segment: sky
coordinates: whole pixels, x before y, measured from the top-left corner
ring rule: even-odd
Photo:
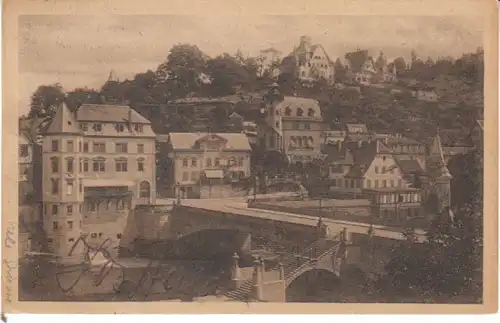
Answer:
[[[288,55],[299,41],[301,35],[311,36],[313,43],[322,44],[332,60],[358,48],[368,49],[375,55],[381,50],[390,58],[401,56],[408,58],[413,48],[421,58],[444,56],[459,56],[465,52],[472,52],[482,45],[482,24],[479,18],[458,16],[406,16],[300,16],[284,15],[278,16],[254,15],[211,16],[161,15],[97,15],[93,16],[53,15],[26,15],[19,18],[19,58],[20,86],[19,114],[26,114],[29,108],[29,98],[39,85],[60,83],[67,92],[77,87],[101,88],[112,68],[119,80],[132,77],[137,73],[155,69],[166,57],[171,47],[178,43],[189,43],[197,45],[204,52],[212,57],[224,52],[233,54],[239,49],[246,55],[257,56],[260,50],[273,47]]]

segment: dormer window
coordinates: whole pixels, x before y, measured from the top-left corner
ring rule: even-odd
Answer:
[[[311,108],[309,109],[308,110],[308,115],[309,117],[313,117],[315,115],[315,111]]]
[[[303,110],[300,108],[298,108],[297,111],[297,116],[299,117],[303,116]]]
[[[118,124],[116,124],[115,127],[118,133],[119,132],[124,132],[125,128],[124,124],[120,123]]]
[[[291,107],[286,107],[285,110],[285,116],[291,116],[291,112],[292,112],[290,108]]]
[[[142,133],[143,131],[143,125],[141,124],[134,124],[134,129],[137,133],[138,132]]]
[[[88,124],[86,123],[81,123],[80,125],[80,129],[83,131],[88,131]]]
[[[92,125],[94,126],[92,127],[94,131],[98,132],[102,131],[102,124],[100,123],[96,123]]]

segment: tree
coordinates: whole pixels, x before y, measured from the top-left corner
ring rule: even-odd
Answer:
[[[72,91],[68,92],[66,98],[67,107],[72,111],[74,111],[83,104],[88,103],[92,103],[96,104],[101,103],[100,93],[94,89],[82,88],[77,88]]]
[[[212,96],[223,96],[236,93],[237,90],[243,87],[247,87],[256,77],[252,76],[245,67],[241,65],[237,59],[227,54],[224,54],[208,61],[205,72],[210,75],[214,79],[208,87]]]
[[[399,73],[405,70],[406,68],[406,63],[403,57],[397,57],[393,62],[393,63],[395,66],[398,73]]]
[[[341,62],[339,58],[338,57],[334,64],[334,72],[335,82],[339,83],[343,83],[347,81],[347,69]]]
[[[205,66],[207,56],[195,45],[185,44],[178,44],[172,47],[165,61],[159,65],[155,73],[157,82],[160,83],[173,83],[172,90],[172,98],[184,97],[190,93],[196,93],[200,87],[198,76],[203,70]]]
[[[29,118],[37,117],[41,118],[50,117],[54,115],[56,110],[56,106],[61,103],[65,101],[65,95],[63,91],[62,86],[58,83],[50,85],[42,85],[38,87],[31,97],[30,110],[28,114]]]
[[[297,87],[298,81],[297,72],[298,74],[297,63],[295,57],[291,56],[286,56],[282,61],[280,69],[282,70],[278,78],[278,83],[280,86],[282,93],[288,95],[295,93]]]

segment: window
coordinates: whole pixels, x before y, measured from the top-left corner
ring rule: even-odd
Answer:
[[[297,112],[297,116],[303,116],[303,110],[300,108],[298,108],[296,114]]]
[[[102,124],[100,123],[95,123],[94,125],[93,123],[92,129],[97,132],[101,132],[102,130]]]
[[[59,141],[57,140],[52,140],[51,144],[51,148],[52,152],[57,152],[59,149]]]
[[[124,124],[120,123],[115,125],[115,130],[116,128],[117,132],[124,132],[125,128]]]
[[[124,210],[125,208],[125,204],[124,200],[120,200],[118,201],[117,202],[117,210]]]
[[[304,129],[309,130],[310,130],[311,126],[309,123],[304,123]]]
[[[141,132],[142,134],[143,130],[143,125],[141,124],[134,124],[134,130],[137,132]]]
[[[219,166],[220,164],[220,158],[215,158],[215,163],[214,161],[215,165],[215,166]]]
[[[97,204],[95,202],[91,202],[89,205],[89,209],[91,212],[95,212],[97,209]]]
[[[311,108],[309,108],[308,111],[308,115],[309,117],[313,117],[315,114],[314,110]]]
[[[68,242],[72,243],[70,242],[74,242],[74,238],[70,238],[69,237]]]
[[[97,233],[91,233],[91,238],[97,238]]]
[[[212,164],[212,159],[210,158],[206,158],[206,166],[211,166]]]
[[[97,158],[93,160],[93,171],[96,172],[105,172],[105,159],[103,158]]]
[[[82,193],[83,191],[83,185],[80,181],[79,186],[79,192]]]
[[[198,181],[199,177],[199,173],[196,171],[195,171],[191,173],[191,181],[195,181],[194,182]]]
[[[188,181],[189,179],[189,172],[183,172],[182,175],[182,180],[184,181]]]
[[[74,181],[72,179],[68,179],[67,182],[67,193],[65,194],[70,195],[72,195],[73,191],[73,189]]]
[[[382,168],[382,174],[385,174],[386,172],[386,168],[384,165]]]
[[[375,184],[374,182],[375,186],[375,188],[378,188],[379,187],[379,183],[378,180],[375,180]]]
[[[398,182],[398,187],[402,187],[403,186],[402,183],[402,179],[399,179]]]
[[[188,159],[186,158],[185,157],[182,161],[182,167],[188,167]]]
[[[74,172],[73,165],[74,167],[74,162],[73,158],[68,158],[67,161],[67,171],[68,173],[72,173]]]
[[[278,130],[280,127],[280,123],[278,120],[275,125]]]
[[[367,188],[371,188],[371,181],[372,180],[368,179],[366,181],[366,186]]]
[[[383,187],[386,188],[387,186],[387,182],[388,181],[384,180],[381,182],[383,183]]]
[[[54,196],[55,195],[59,193],[59,179],[51,179],[51,186],[52,184],[51,191]]]
[[[118,153],[126,153],[128,152],[128,148],[127,143],[116,143],[115,147],[115,151]]]
[[[119,172],[127,172],[127,159],[125,158],[119,158],[121,159],[117,159],[115,163],[116,167],[116,171]]]
[[[379,173],[379,169],[378,166],[375,166],[375,173],[378,174]]]
[[[391,184],[391,187],[395,187],[395,183],[394,180],[390,180]]]
[[[88,124],[86,123],[81,123],[80,125],[80,129],[83,131],[88,131]]]
[[[143,152],[144,154],[144,144],[137,144],[137,152],[142,154]]]
[[[28,145],[26,144],[21,144],[19,147],[19,156],[22,157],[27,157],[28,155]]]
[[[59,171],[59,159],[56,157],[52,157],[51,160],[51,169],[53,173],[58,173]]]
[[[53,223],[53,231],[57,231],[58,229],[58,223],[59,222],[55,221]]]
[[[83,162],[83,172],[89,172],[89,161],[88,159],[84,159]]]
[[[294,122],[292,125],[293,130],[298,130],[299,128],[299,124],[301,123],[297,122]]]
[[[242,167],[244,163],[244,159],[243,157],[239,157],[238,160],[238,166],[241,167]]]
[[[58,214],[58,205],[54,204],[52,206],[52,215],[54,216]]]
[[[142,172],[143,170],[144,172],[144,160],[143,158],[139,158],[137,161],[137,167],[138,171]]]
[[[236,164],[236,158],[234,157],[230,157],[228,160],[228,166],[235,166]]]
[[[105,153],[106,151],[105,147],[105,143],[99,142],[94,142],[93,145],[93,152],[100,153]]]
[[[74,152],[74,147],[73,140],[68,140],[67,143],[67,152]]]
[[[84,142],[83,145],[83,152],[88,152],[89,150],[89,144],[88,142]]]
[[[291,116],[291,109],[288,107],[286,107],[285,110],[285,116]]]
[[[192,158],[191,161],[191,166],[193,167],[197,167],[197,159],[196,158]]]
[[[386,156],[384,156],[382,158],[384,162],[386,160]]]
[[[73,228],[73,221],[67,221],[69,231],[70,230],[74,229]]]

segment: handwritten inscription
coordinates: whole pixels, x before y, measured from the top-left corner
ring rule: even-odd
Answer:
[[[16,245],[16,238],[15,240],[16,234],[16,224],[14,223],[9,223],[6,228],[4,240],[4,246],[7,248],[11,248]]]
[[[5,300],[8,304],[12,302],[13,294],[12,284],[17,281],[17,262],[13,261],[10,261],[4,258],[2,263],[4,268],[3,272],[4,292]]]

